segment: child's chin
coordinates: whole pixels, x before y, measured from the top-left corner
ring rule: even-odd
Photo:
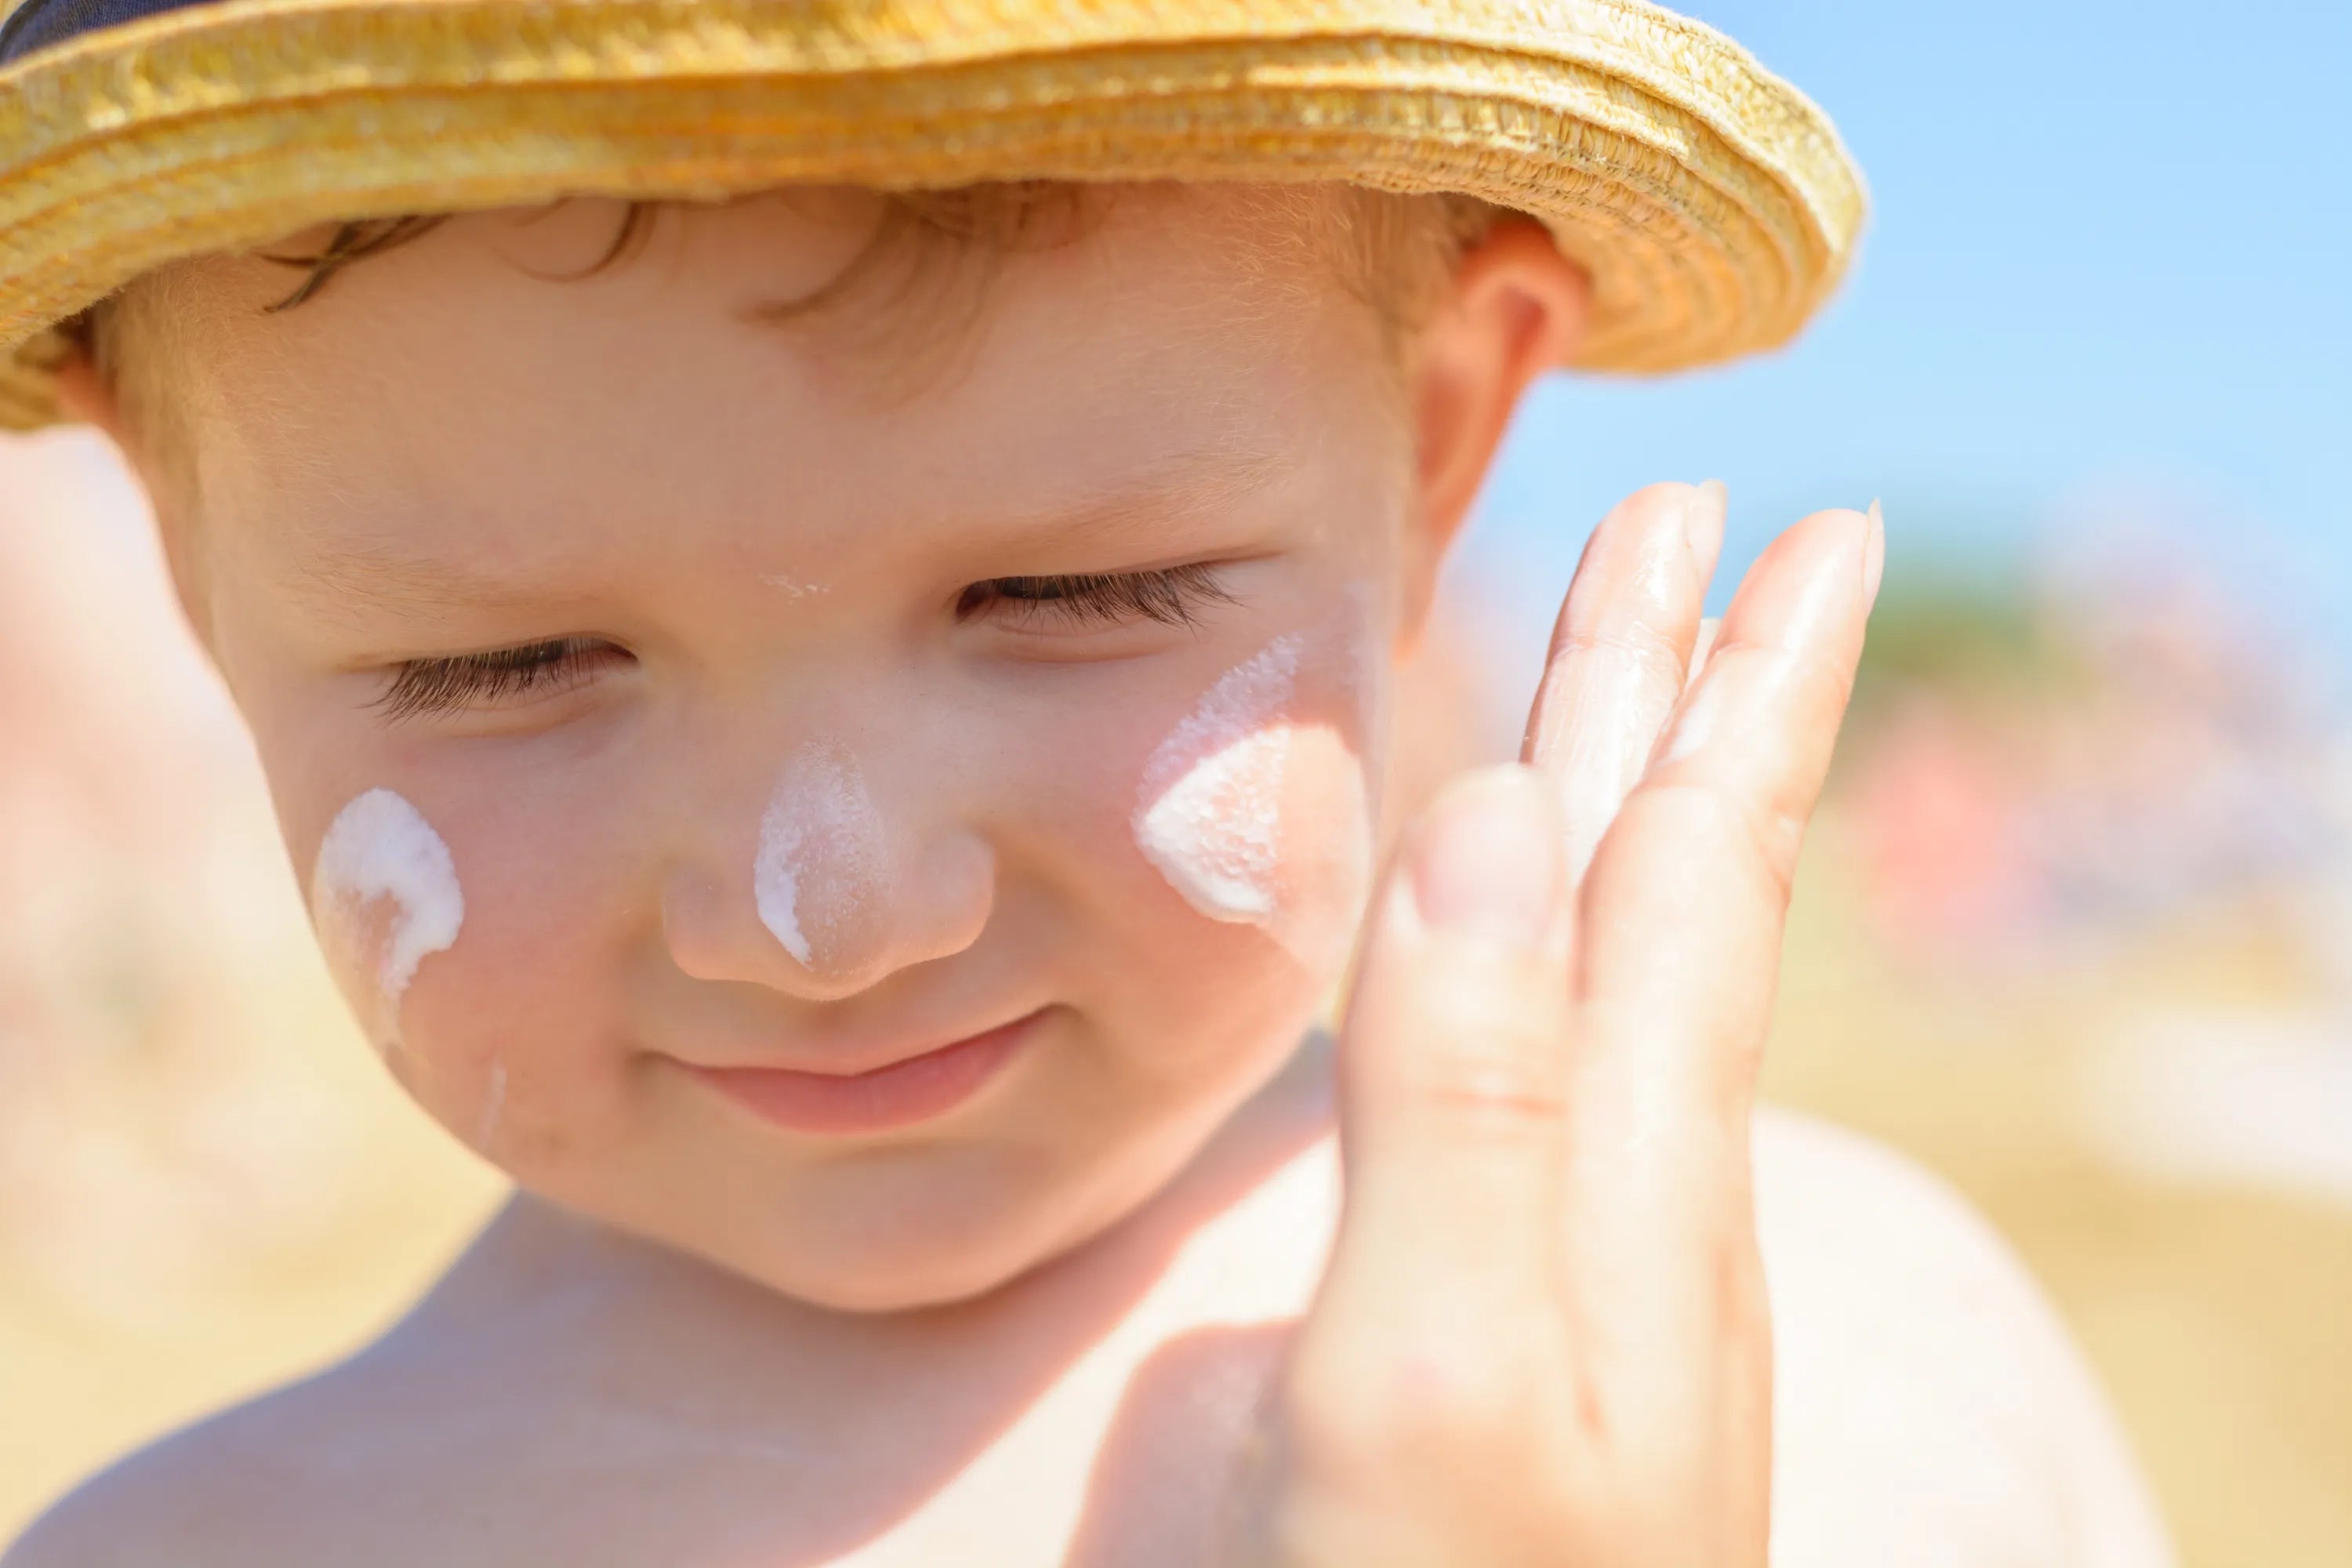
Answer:
[[[922,1258],[903,1258],[871,1255],[814,1261],[805,1257],[762,1261],[768,1266],[744,1270],[740,1258],[734,1267],[781,1294],[824,1310],[858,1314],[883,1314],[948,1306],[989,1295],[1044,1262],[1045,1255],[1014,1247],[973,1245],[969,1237],[962,1246],[934,1249]]]
[[[942,1307],[990,1295],[1082,1250],[1145,1205],[1169,1173],[1151,1163],[1132,1160],[1115,1173],[1069,1173],[1058,1183],[1023,1182],[1005,1171],[969,1170],[926,1191],[905,1185],[877,1203],[872,1194],[842,1194],[847,1201],[802,1212],[787,1237],[775,1232],[730,1237],[732,1256],[717,1259],[774,1290],[814,1306],[844,1312],[885,1313]]]
[[[845,1202],[784,1219],[773,1215],[713,1234],[704,1226],[671,1241],[782,1295],[821,1309],[855,1313],[888,1313],[943,1306],[988,1295],[1037,1267],[1058,1249],[1033,1205],[1004,1203],[992,1213],[980,1213],[949,1189],[929,1203],[903,1189],[887,1203]]]
[[[788,1292],[799,1300],[829,1311],[877,1315],[946,1307],[987,1296],[1026,1272],[1035,1259],[992,1268],[885,1277],[845,1275],[809,1282],[806,1288]]]

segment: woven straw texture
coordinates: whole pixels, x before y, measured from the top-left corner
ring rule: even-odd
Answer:
[[[0,71],[0,427],[33,428],[58,418],[45,370],[61,349],[54,326],[149,268],[196,253],[264,244],[320,221],[537,203],[568,193],[709,200],[798,180],[909,188],[1013,179],[1343,180],[1402,192],[1463,191],[1538,216],[1595,279],[1595,322],[1576,363],[1591,371],[1662,372],[1721,361],[1786,342],[1835,287],[1850,258],[1866,205],[1860,176],[1822,112],[1719,34],[1638,0],[220,0],[89,35]]]

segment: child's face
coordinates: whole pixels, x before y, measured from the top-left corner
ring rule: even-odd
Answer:
[[[289,275],[254,258],[198,263],[183,281],[203,339],[190,363],[203,515],[174,545],[191,601],[254,731],[331,961],[400,1081],[427,1110],[536,1193],[815,1300],[863,1308],[912,1304],[981,1290],[1095,1231],[1154,1190],[1292,1052],[1343,966],[1370,871],[1377,742],[1401,607],[1421,593],[1410,437],[1379,374],[1370,315],[1301,255],[1257,243],[1244,207],[1200,191],[1136,194],[1076,246],[1007,257],[964,367],[896,404],[869,395],[864,349],[828,334],[745,324],[738,308],[803,293],[840,270],[865,231],[771,199],[664,215],[645,254],[580,282],[618,221],[605,203],[463,219],[352,268],[301,309],[264,316]],[[472,667],[429,661],[524,648]]]

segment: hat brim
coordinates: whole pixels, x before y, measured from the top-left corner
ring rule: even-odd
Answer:
[[[1862,180],[1824,115],[1720,34],[1635,0],[1549,0],[1540,11],[1514,0],[848,0],[822,6],[753,0],[221,0],[89,35],[0,71],[0,427],[53,423],[57,325],[146,270],[195,254],[262,244],[321,221],[534,204],[570,195],[711,200],[797,181],[916,189],[1011,179],[1346,181],[1399,192],[1465,192],[1538,216],[1594,279],[1594,317],[1575,363],[1588,370],[1652,374],[1716,363],[1785,342],[1843,277],[1865,211]]]

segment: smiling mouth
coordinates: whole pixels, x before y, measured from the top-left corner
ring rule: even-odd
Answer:
[[[1038,1030],[1047,1010],[1041,1009],[1011,1023],[883,1067],[861,1072],[835,1074],[792,1068],[688,1067],[689,1071],[767,1122],[800,1132],[839,1136],[875,1133],[915,1125],[940,1117],[977,1094]]]

